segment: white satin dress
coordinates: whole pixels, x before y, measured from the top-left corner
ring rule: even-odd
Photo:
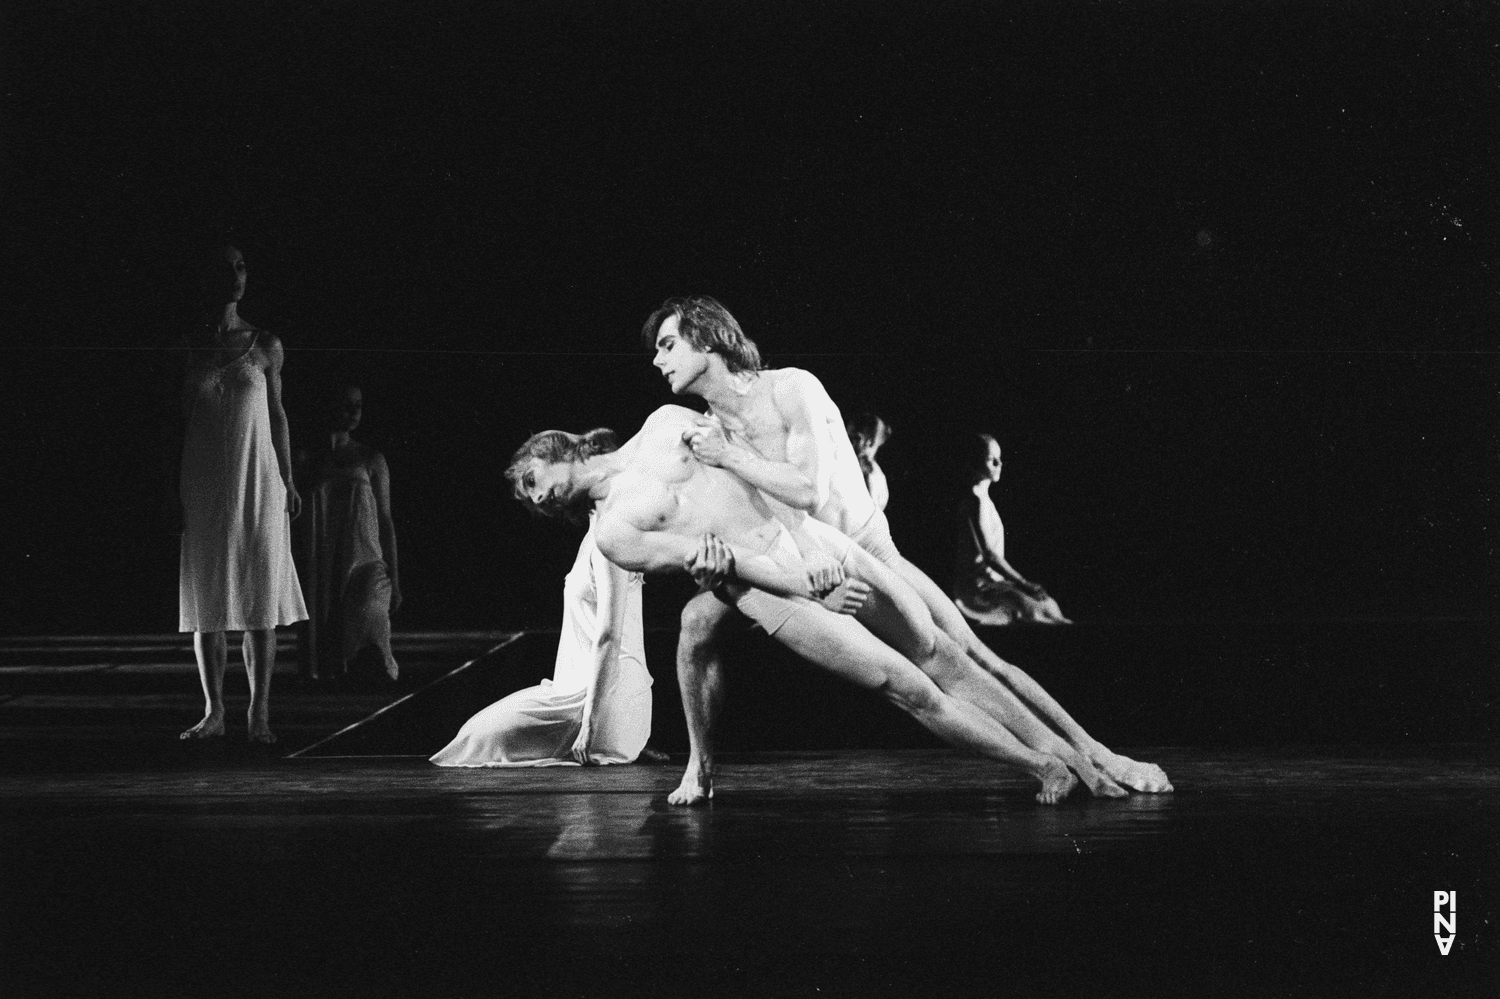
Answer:
[[[194,384],[181,465],[180,491],[184,521],[180,554],[179,631],[204,633],[272,629],[308,618],[292,555],[286,493],[272,437],[265,373],[253,361],[258,333],[247,351],[225,365],[196,367],[191,374]]]
[[[564,585],[564,612],[553,677],[504,697],[467,720],[450,744],[429,759],[437,765],[460,767],[505,767],[578,765],[568,754],[577,738],[600,630],[598,615],[598,583],[611,570],[626,577],[626,603],[618,666],[609,685],[596,693],[590,757],[595,764],[630,763],[637,758],[649,738],[652,714],[652,680],[645,663],[642,618],[642,575],[622,572],[610,565],[596,547],[592,520]]]

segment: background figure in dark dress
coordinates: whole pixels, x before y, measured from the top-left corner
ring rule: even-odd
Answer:
[[[883,418],[871,413],[862,413],[847,421],[846,431],[853,446],[868,489],[877,511],[884,511],[889,501],[889,489],[886,477],[876,458],[878,451],[889,439],[893,431],[891,427]]]
[[[972,437],[969,464],[970,492],[962,499],[957,533],[954,578],[951,592],[958,609],[968,618],[980,624],[1004,625],[1019,621],[1053,624],[1069,623],[1052,597],[1038,584],[1026,579],[1006,561],[1004,527],[989,491],[1002,475],[1002,453],[999,443],[987,433]]]
[[[327,398],[325,433],[314,448],[297,454],[311,515],[303,522],[298,544],[310,612],[301,647],[300,666],[305,678],[328,679],[343,675],[356,655],[368,647],[378,652],[384,672],[392,681],[399,677],[399,667],[391,651],[390,618],[402,604],[395,533],[391,512],[389,468],[383,454],[350,436],[362,420],[363,396],[360,386],[343,381]]]
[[[252,742],[275,742],[268,721],[268,697],[276,650],[276,628],[307,618],[291,553],[290,521],[301,510],[290,461],[288,424],[281,400],[282,345],[276,337],[254,327],[238,315],[237,307],[245,292],[248,271],[242,254],[232,246],[223,246],[201,263],[193,321],[185,336],[187,361],[181,387],[184,438],[180,457],[177,521],[181,528],[179,631],[195,633],[194,647],[206,703],[204,719],[180,735],[185,740],[224,735],[223,679],[227,660],[226,631],[239,631],[250,686],[249,737]]]

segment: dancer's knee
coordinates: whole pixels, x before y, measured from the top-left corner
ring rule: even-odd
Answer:
[[[933,681],[920,672],[914,671],[910,673],[887,677],[879,689],[882,695],[899,708],[909,714],[917,716],[937,711],[941,705],[943,695]]]
[[[717,598],[712,598],[713,604],[699,599],[691,600],[683,609],[680,620],[680,629],[678,641],[678,658],[700,659],[711,655],[716,650],[718,630],[725,616],[717,604]]]

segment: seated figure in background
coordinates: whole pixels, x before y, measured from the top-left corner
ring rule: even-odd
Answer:
[[[862,413],[847,422],[846,431],[852,444],[869,493],[877,512],[885,510],[889,500],[889,489],[886,477],[876,458],[878,451],[889,439],[893,431],[889,424],[876,414]]]
[[[975,435],[969,471],[971,490],[962,500],[952,595],[960,611],[976,623],[1005,626],[1019,620],[1050,624],[1071,623],[1041,586],[1022,577],[1006,560],[1004,526],[988,490],[999,480],[1002,467],[1001,447],[990,434]]]
[[[305,485],[310,516],[304,518],[301,550],[309,616],[300,653],[303,675],[311,679],[333,679],[345,674],[356,655],[366,648],[374,649],[389,680],[397,680],[400,671],[391,649],[390,617],[402,604],[395,533],[391,511],[389,470],[383,454],[350,436],[362,420],[363,395],[359,386],[344,382],[327,399],[325,432],[313,449],[299,453],[299,478]]]

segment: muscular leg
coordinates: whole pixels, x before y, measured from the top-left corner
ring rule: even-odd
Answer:
[[[927,606],[938,627],[955,641],[990,674],[1002,680],[1043,718],[1057,729],[1080,754],[1118,783],[1142,792],[1168,792],[1173,789],[1166,775],[1157,765],[1135,761],[1113,752],[1092,737],[1033,679],[1018,667],[1003,660],[981,641],[949,598],[925,573],[902,556],[898,555],[886,563],[914,588]]]
[[[872,595],[856,617],[867,628],[918,667],[945,693],[985,712],[1030,749],[1061,759],[1078,774],[1093,794],[1120,798],[1128,793],[1105,775],[1085,756],[1036,718],[1008,687],[979,667],[951,637],[939,630],[920,596],[895,572],[861,549],[852,547],[844,556],[845,571],[871,585]]]
[[[673,805],[692,805],[711,799],[713,792],[714,753],[713,734],[723,695],[720,637],[725,625],[737,612],[711,592],[704,592],[692,598],[683,608],[676,657],[677,673],[690,743],[690,755],[681,784],[667,798]]]
[[[276,645],[276,633],[274,629],[245,631],[242,637],[242,650],[250,688],[250,703],[248,711],[249,741],[269,744],[277,741],[268,724],[270,683],[275,661]]]
[[[227,649],[226,635],[222,632],[197,632],[194,636],[194,648],[201,684],[205,697],[205,716],[199,723],[180,734],[181,740],[202,739],[224,735],[223,679],[226,667]]]
[[[886,698],[951,745],[1014,765],[1038,778],[1043,786],[1036,799],[1048,805],[1060,800],[1078,783],[1065,763],[1055,757],[1029,749],[992,718],[973,705],[958,700],[941,691],[936,684],[902,656],[847,616],[833,614],[811,603],[787,620],[773,637],[804,658],[863,688],[879,690]]]

